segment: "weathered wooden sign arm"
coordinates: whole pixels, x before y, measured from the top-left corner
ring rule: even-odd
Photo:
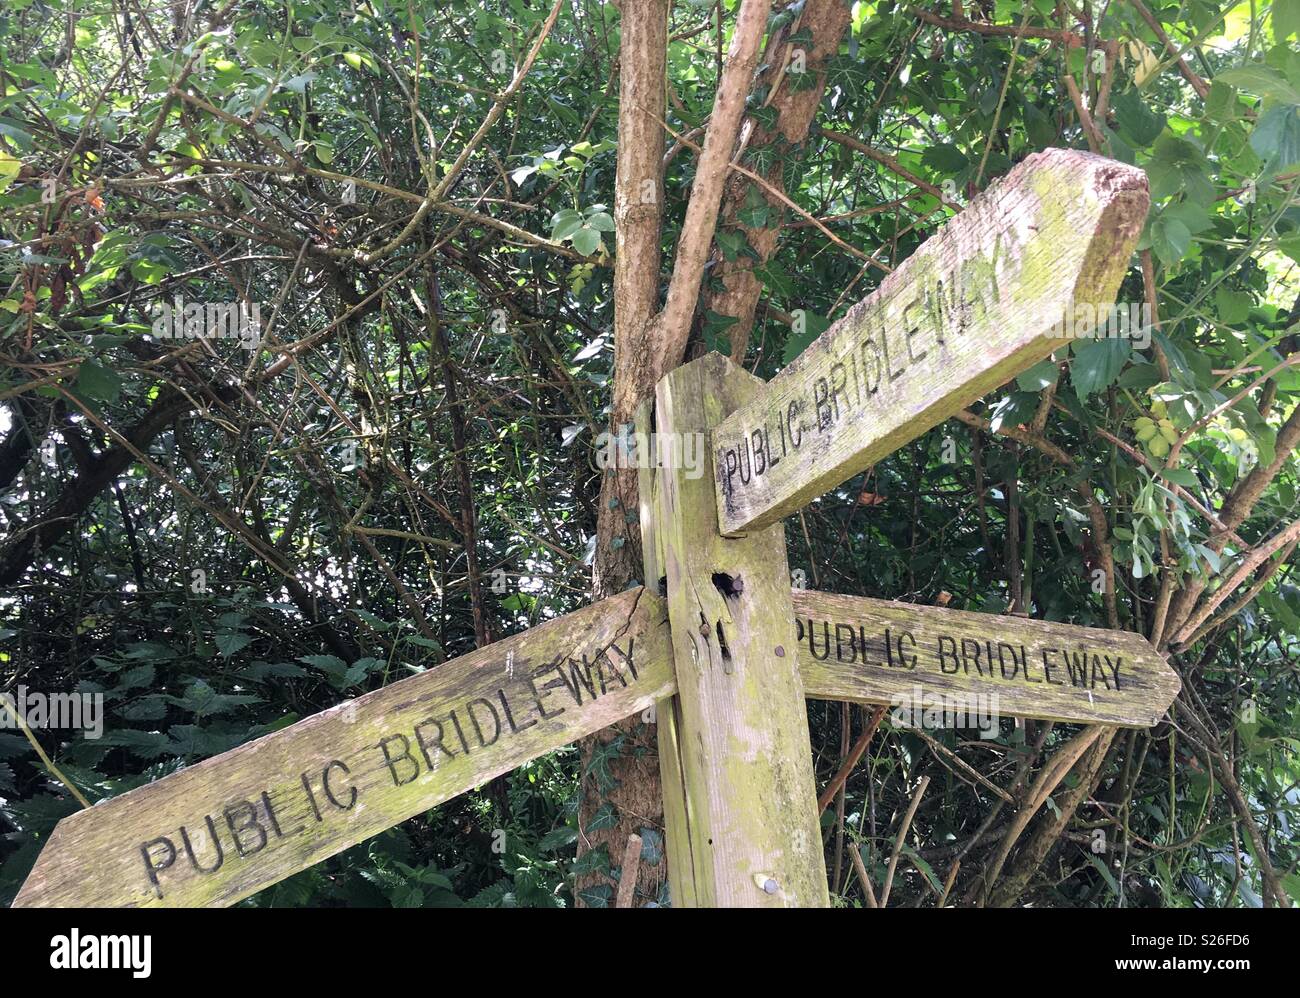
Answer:
[[[700,905],[688,814],[698,814],[701,802],[687,802],[683,767],[693,723],[681,716],[664,600],[639,588],[332,709],[61,821],[19,894],[14,906],[226,906],[518,765],[658,701],[661,765],[679,775],[664,780],[666,804],[675,905]],[[916,715],[964,713],[971,727],[1007,716],[1146,727],[1159,721],[1178,692],[1180,680],[1148,642],[1136,634],[795,589],[784,632],[807,697],[895,705]],[[782,758],[807,758],[789,747]]]
[[[348,702],[60,821],[17,897],[13,906],[226,906],[517,766],[646,708],[675,690],[664,601],[640,589],[626,592]]]
[[[725,419],[713,433],[717,512],[723,533],[733,535],[772,524],[887,455],[1051,353],[1065,341],[1076,306],[1111,306],[1146,217],[1149,201],[1146,176],[1141,170],[1081,151],[1052,149],[1029,157],[947,223],[883,281],[878,289],[832,326],[750,400]]]
[[[793,594],[800,670],[808,697],[899,706],[910,713],[964,714],[989,723],[1006,716],[1133,727],[1149,727],[1159,722],[1180,690],[1180,679],[1157,650],[1140,634],[1002,615],[971,612],[796,589]]]

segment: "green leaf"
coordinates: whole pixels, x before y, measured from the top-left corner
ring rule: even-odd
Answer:
[[[730,230],[724,231],[720,230],[715,233],[715,240],[725,259],[729,262],[733,262],[750,247],[744,233],[738,230]]]
[[[84,396],[101,401],[112,402],[116,400],[122,387],[121,380],[115,372],[88,359],[81,364],[77,381],[78,391]]]
[[[1057,128],[1053,119],[1046,114],[1031,99],[1026,99],[1023,106],[1025,126],[1028,138],[1033,145],[1039,147],[1050,145],[1055,141],[1057,134]]]
[[[1091,863],[1104,879],[1114,895],[1118,896],[1119,892],[1119,887],[1113,875],[1102,858],[1096,854],[1089,853],[1089,859]]]
[[[1300,0],[1274,0],[1271,9],[1271,19],[1275,43],[1280,45],[1289,37],[1293,35],[1300,35]]]
[[[577,895],[588,908],[608,908],[613,897],[613,889],[607,884],[601,884],[587,887],[578,891]]]
[[[597,251],[602,245],[602,239],[600,233],[584,225],[572,234],[571,241],[576,251],[586,257]]]
[[[552,830],[542,837],[538,844],[538,850],[542,852],[552,852],[571,845],[577,841],[578,835],[577,829],[566,825]]]
[[[1175,484],[1185,488],[1195,487],[1199,484],[1195,472],[1187,468],[1166,468],[1161,470],[1161,477]]]
[[[1152,201],[1158,201],[1183,191],[1192,200],[1205,204],[1213,203],[1215,189],[1210,179],[1211,168],[1200,148],[1192,141],[1165,133],[1156,141],[1153,155],[1145,165],[1150,180]]]
[[[1058,376],[1058,366],[1051,358],[1038,363],[1017,377],[1016,382],[1018,387],[1025,392],[1039,392],[1055,383]]]
[[[591,834],[598,831],[615,827],[618,822],[617,812],[611,803],[605,801],[592,816],[586,827],[586,834]]]
[[[781,267],[774,259],[755,271],[755,275],[763,284],[770,294],[780,300],[788,300],[795,295],[796,289],[794,278]]]
[[[1151,225],[1151,248],[1166,266],[1171,266],[1179,262],[1186,253],[1191,243],[1191,232],[1183,221],[1175,216],[1162,216],[1153,221]]]
[[[797,309],[793,312],[796,321],[786,339],[783,350],[783,363],[789,364],[805,350],[830,324],[828,319],[807,309]]]
[[[1164,130],[1166,119],[1164,115],[1149,108],[1138,90],[1129,90],[1113,99],[1112,103],[1121,136],[1136,148],[1145,148],[1155,141]]]
[[[1107,337],[1088,343],[1082,347],[1076,342],[1073,356],[1070,363],[1071,380],[1077,396],[1082,400],[1112,384],[1132,354],[1132,344],[1126,339],[1115,337]]]
[[[248,635],[236,632],[218,633],[214,639],[222,658],[228,658],[251,643],[253,638]]]
[[[21,169],[21,162],[0,149],[0,193],[8,188],[12,182],[18,175]]]
[[[569,238],[583,226],[583,215],[572,209],[564,209],[555,213],[551,220],[552,230],[551,239],[559,241]]]
[[[993,406],[989,413],[991,428],[995,433],[1004,426],[1015,426],[1028,423],[1036,413],[1039,403],[1038,394],[1016,390]]]
[[[1294,104],[1300,103],[1300,94],[1281,73],[1262,63],[1251,63],[1219,72],[1215,78],[1220,81],[1254,94]]]
[[[969,161],[965,154],[953,144],[939,144],[928,146],[922,156],[922,163],[944,173],[954,174],[965,168]]]
[[[1250,146],[1262,159],[1269,160],[1274,170],[1287,169],[1300,162],[1300,107],[1278,103],[1271,106],[1260,116],[1250,136]]]
[[[608,874],[611,866],[607,843],[602,843],[598,846],[584,853],[576,859],[572,865],[573,874],[582,875],[593,873],[601,873]]]
[[[1252,301],[1251,295],[1245,291],[1233,290],[1221,284],[1215,293],[1215,301],[1218,318],[1226,324],[1233,325],[1244,322],[1248,316]]]
[[[648,827],[642,827],[639,833],[642,839],[641,857],[644,862],[651,865],[657,865],[663,858],[663,837],[658,830]]]

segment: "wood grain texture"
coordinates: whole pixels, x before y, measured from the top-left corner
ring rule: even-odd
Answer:
[[[772,524],[877,461],[1050,354],[1065,341],[1057,325],[1074,305],[1111,306],[1145,220],[1149,201],[1146,177],[1142,170],[1080,151],[1052,149],[1029,157],[957,215],[752,398],[723,421],[713,434],[716,501],[722,533],[733,535]]]
[[[793,593],[800,669],[808,697],[929,709],[962,704],[997,715],[1135,727],[1150,727],[1162,719],[1180,689],[1179,677],[1147,640],[1138,634],[1008,616],[961,611],[796,589]]]
[[[678,690],[672,721],[685,794],[685,817],[695,905],[713,907],[826,907],[829,902],[803,689],[794,652],[794,628],[783,526],[779,525],[734,540],[719,535],[711,475],[694,473],[677,462],[666,461],[658,474],[656,525],[662,547]],[[685,434],[704,434],[763,384],[715,353],[669,373],[657,386],[656,431],[667,452],[682,453]],[[682,863],[682,830],[668,826],[678,851]]]
[[[648,707],[672,691],[674,683],[664,600],[639,587],[349,702],[60,821],[13,906],[226,906],[542,754]]]

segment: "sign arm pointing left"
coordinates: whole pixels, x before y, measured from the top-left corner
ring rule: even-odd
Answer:
[[[664,602],[643,589],[631,590],[353,700],[60,821],[15,900],[14,906],[227,906],[490,779],[652,705],[675,689]]]

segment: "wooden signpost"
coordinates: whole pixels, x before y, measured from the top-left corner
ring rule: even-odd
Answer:
[[[637,419],[669,444],[682,434],[706,434],[712,440],[713,474],[697,480],[671,464],[641,472],[641,521],[648,588],[626,592],[345,704],[60,821],[15,901],[15,906],[226,906],[537,756],[656,703],[670,882],[676,906],[824,906],[829,904],[804,696],[906,706],[975,701],[1000,714],[1141,727],[1156,723],[1179,691],[1178,677],[1140,636],[1126,633],[790,589],[782,518],[1042,358],[1058,344],[1052,329],[1074,303],[1110,306],[1147,213],[1146,179],[1140,170],[1084,153],[1052,149],[1031,157],[977,199],[770,383],[764,384],[714,354],[669,373]]]

